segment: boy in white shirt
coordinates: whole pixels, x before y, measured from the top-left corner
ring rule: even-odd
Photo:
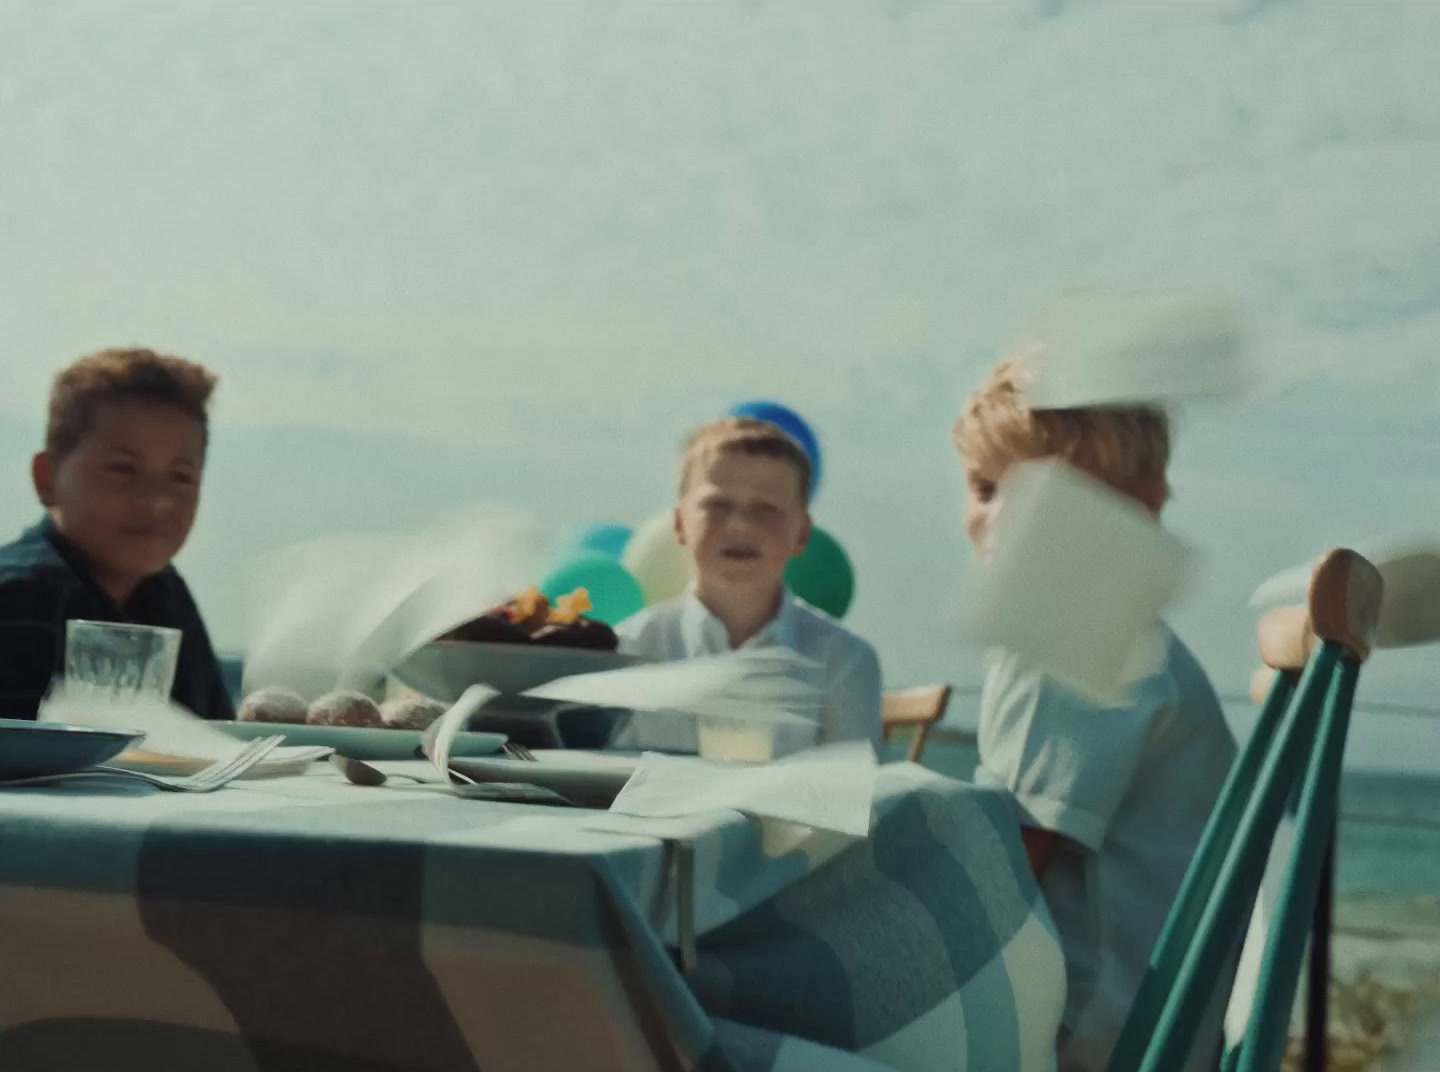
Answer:
[[[1019,804],[1025,847],[1061,936],[1067,967],[1068,996],[1059,1042],[1059,1072],[1097,1072],[1105,1068],[1148,964],[1148,960],[1237,750],[1215,693],[1201,666],[1168,629],[1166,658],[1158,670],[1137,685],[1129,706],[1107,707],[1088,702],[1010,652],[991,651],[981,701],[977,781],[1005,787]],[[1032,411],[1023,399],[1024,369],[1017,361],[1006,361],[971,397],[953,432],[967,475],[966,531],[983,563],[998,502],[997,487],[1008,464],[1057,455],[1158,515],[1168,495],[1169,427],[1165,412],[1144,406]],[[1222,1016],[1231,976],[1225,972],[1185,1072],[1218,1068]]]
[[[640,612],[618,626],[621,651],[665,661],[768,645],[786,646],[815,663],[812,679],[823,695],[818,724],[805,741],[788,731],[777,735],[776,755],[818,743],[865,739],[878,746],[881,732],[881,676],[875,649],[824,613],[795,597],[783,581],[787,563],[805,549],[812,528],[807,503],[811,464],[801,445],[767,422],[729,417],[703,426],[691,436],[682,456],[675,520],[676,537],[692,559],[695,577],[685,594]],[[672,720],[638,719],[619,744],[695,750],[694,726],[675,732]]]

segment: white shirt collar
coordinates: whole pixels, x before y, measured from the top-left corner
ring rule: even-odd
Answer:
[[[731,650],[727,629],[722,621],[710,611],[698,597],[692,583],[684,594],[681,615],[681,636],[688,655],[720,654]],[[795,648],[794,625],[795,599],[788,586],[782,585],[780,604],[775,615],[740,647],[744,648],[776,645]]]

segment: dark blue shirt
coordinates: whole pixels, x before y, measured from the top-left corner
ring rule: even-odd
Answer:
[[[47,519],[25,531],[17,541],[0,547],[0,718],[35,719],[40,702],[54,677],[63,674],[67,620],[80,619],[161,626],[180,629],[182,637],[172,695],[175,701],[206,719],[233,719],[233,707],[204,623],[185,582],[172,566],[142,582],[122,607],[97,584],[77,549]]]

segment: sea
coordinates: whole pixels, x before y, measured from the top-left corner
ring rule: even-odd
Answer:
[[[1337,841],[1336,896],[1359,904],[1407,906],[1425,917],[1427,906],[1432,915],[1430,922],[1440,936],[1440,775],[1359,768],[1345,770],[1342,783],[1340,826]],[[977,756],[971,732],[960,730],[944,734],[927,745],[923,764],[952,777],[964,780],[972,778]],[[1245,725],[1254,712],[1242,712],[1231,724]],[[894,745],[897,758],[904,746]],[[1436,719],[1436,732],[1440,735],[1440,719]]]
[[[1344,770],[1336,848],[1334,927],[1332,942],[1331,1050],[1332,1068],[1366,1068],[1373,1072],[1440,1072],[1440,775],[1353,765]],[[966,727],[942,732],[926,746],[923,764],[956,779],[970,780],[977,761],[973,732],[973,710],[962,709],[969,697],[961,697],[955,724]],[[1227,719],[1241,739],[1258,714],[1253,704],[1226,704]],[[1346,1063],[1346,1053],[1365,1052],[1375,1039],[1376,1054],[1367,1062]],[[1357,704],[1352,723],[1362,725],[1371,712]],[[905,744],[896,742],[888,758],[902,758]],[[1361,1047],[1345,1050],[1345,1041],[1359,1036]],[[1301,990],[1294,1033],[1298,1036]],[[1433,719],[1436,733],[1440,735],[1440,719]]]

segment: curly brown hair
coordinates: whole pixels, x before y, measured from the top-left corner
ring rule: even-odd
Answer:
[[[684,497],[697,467],[708,463],[717,456],[733,453],[778,459],[795,468],[803,500],[807,500],[811,477],[810,460],[804,449],[797,441],[773,424],[752,418],[728,417],[703,425],[692,434],[685,445],[680,465],[679,494]]]
[[[208,404],[218,378],[198,363],[140,348],[110,348],[80,358],[55,376],[50,396],[44,450],[57,462],[74,450],[93,429],[99,407],[105,403],[123,399],[137,399],[173,406],[200,422],[208,440]]]

